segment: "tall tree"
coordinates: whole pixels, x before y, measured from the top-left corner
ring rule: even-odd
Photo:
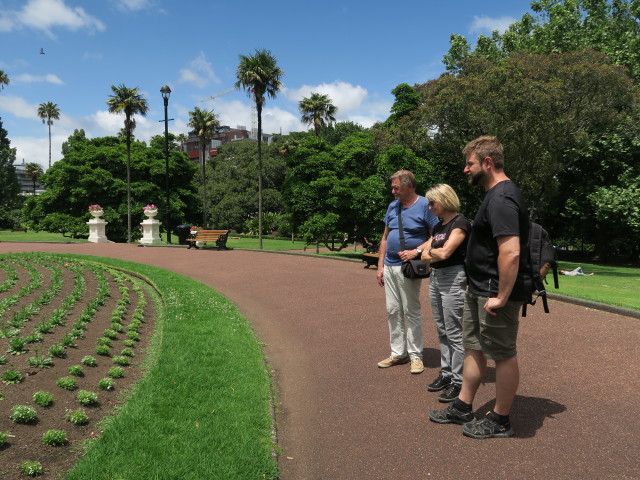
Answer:
[[[201,152],[202,192],[203,228],[207,228],[208,211],[207,198],[206,165],[206,160],[209,155],[209,146],[219,124],[216,114],[212,111],[205,110],[195,107],[193,111],[189,112],[189,121],[188,126],[192,128],[195,134],[199,139]]]
[[[44,173],[41,165],[34,162],[30,162],[25,165],[25,174],[32,180],[33,184],[33,195],[36,196],[36,183],[40,176]]]
[[[59,120],[60,116],[60,111],[57,104],[50,102],[40,103],[38,110],[38,115],[42,120],[43,124],[47,124],[48,128],[49,142],[49,163],[48,165],[51,169],[51,127],[53,123],[53,120]]]
[[[131,137],[136,125],[134,115],[138,114],[145,116],[148,110],[148,102],[138,93],[138,88],[128,88],[122,84],[117,87],[113,85],[111,87],[114,95],[110,95],[106,102],[109,107],[109,112],[118,114],[123,113],[125,115],[124,128],[126,136],[127,158],[127,222],[128,226],[127,235],[127,242],[131,243]]]
[[[304,97],[298,104],[301,115],[302,122],[309,125],[313,125],[316,135],[320,136],[321,129],[328,123],[336,121],[335,116],[338,108],[333,105],[329,96],[324,94],[312,93],[310,97]]]
[[[262,109],[267,97],[274,98],[282,85],[281,78],[285,73],[277,66],[277,61],[270,51],[265,49],[260,50],[256,49],[253,55],[248,56],[240,55],[240,62],[237,68],[237,78],[236,87],[245,89],[249,95],[255,100],[258,123],[258,205],[259,227],[259,248],[262,249],[262,235],[263,191],[262,193],[263,172],[261,144],[262,140]]]
[[[485,58],[493,62],[498,61],[523,50],[533,53],[557,53],[574,51],[584,47],[600,51],[610,57],[614,63],[624,65],[637,83],[640,79],[640,0],[538,0],[531,2],[532,12],[538,16],[527,13],[520,20],[515,22],[502,34],[495,30],[490,37],[482,35],[478,37],[474,51],[463,36],[456,34],[451,36],[451,48],[443,60],[448,70],[457,73],[460,68],[460,60],[469,56]]]
[[[6,73],[2,70],[0,70],[0,90],[1,90],[5,87],[3,86],[9,85],[10,81],[9,78]]]
[[[2,223],[2,217],[8,220],[10,211],[17,206],[19,197],[20,187],[16,176],[14,162],[16,158],[16,149],[10,147],[10,141],[7,137],[7,132],[3,127],[2,121],[0,118],[0,185],[3,185],[0,189],[0,223]],[[13,226],[11,225],[1,225],[4,226]]]
[[[420,97],[415,88],[406,83],[402,83],[395,87],[391,92],[395,97],[395,100],[391,108],[391,114],[385,123],[388,126],[395,125],[399,119],[407,115],[414,110],[420,105]]]

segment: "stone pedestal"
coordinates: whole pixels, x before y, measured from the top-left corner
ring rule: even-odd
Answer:
[[[143,220],[141,224],[143,229],[143,236],[139,243],[143,244],[161,244],[162,242],[159,233],[159,228],[162,222],[158,221],[153,218],[148,218]]]
[[[105,226],[109,223],[101,218],[95,217],[87,222],[89,229],[89,234],[88,241],[94,243],[110,243],[105,233]]]

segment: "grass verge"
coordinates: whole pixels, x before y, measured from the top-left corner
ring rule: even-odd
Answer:
[[[34,242],[38,241],[45,242],[87,242],[87,239],[77,239],[66,237],[59,233],[39,232],[32,231],[20,232],[13,232],[10,230],[0,230],[0,241],[17,241]]]
[[[186,277],[154,267],[114,259],[69,255],[73,257],[96,261],[143,276],[159,291],[165,304],[158,318],[147,372],[116,416],[109,418],[100,437],[90,444],[86,454],[68,474],[67,480],[109,480],[113,479],[142,480],[175,478],[193,480],[226,478],[277,479],[277,467],[272,452],[271,382],[265,368],[263,354],[251,329],[233,304],[213,290]]]

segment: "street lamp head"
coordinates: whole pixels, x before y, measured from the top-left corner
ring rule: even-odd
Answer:
[[[161,87],[160,91],[162,95],[163,99],[168,100],[171,92],[171,90],[169,86],[165,84],[165,85]]]

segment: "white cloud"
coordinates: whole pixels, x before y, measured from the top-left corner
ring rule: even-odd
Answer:
[[[355,86],[345,82],[337,81],[329,84],[325,83],[314,86],[310,85],[304,85],[297,89],[285,89],[284,93],[287,98],[297,103],[304,97],[308,97],[313,93],[318,93],[328,95],[332,102],[338,109],[338,115],[343,115],[350,111],[360,108],[366,100],[368,96],[368,91],[359,85]]]
[[[514,18],[506,16],[496,18],[492,18],[485,15],[480,16],[474,16],[474,19],[470,27],[470,33],[493,32],[495,29],[502,33],[512,24],[518,20]]]
[[[53,28],[61,28],[74,31],[82,29],[104,31],[105,27],[101,21],[90,15],[81,7],[68,7],[63,0],[29,0],[20,11],[5,11],[0,18],[0,31],[10,31],[24,27],[40,30],[51,36]]]
[[[122,11],[137,11],[145,9],[151,6],[151,0],[115,0],[114,2],[117,8]]]
[[[0,111],[8,112],[18,118],[33,119],[39,120],[37,113],[38,106],[34,104],[31,104],[20,97],[3,95],[0,95]]]
[[[64,83],[57,75],[53,74],[39,75],[23,74],[19,74],[12,78],[16,83],[20,82],[27,83],[46,82],[55,84],[59,85],[63,85]]]
[[[200,52],[198,56],[195,59],[191,60],[186,68],[180,69],[180,77],[177,83],[189,83],[194,85],[199,88],[204,88],[212,82],[217,84],[221,83],[219,79],[214,72],[211,63],[206,58],[205,52]]]

